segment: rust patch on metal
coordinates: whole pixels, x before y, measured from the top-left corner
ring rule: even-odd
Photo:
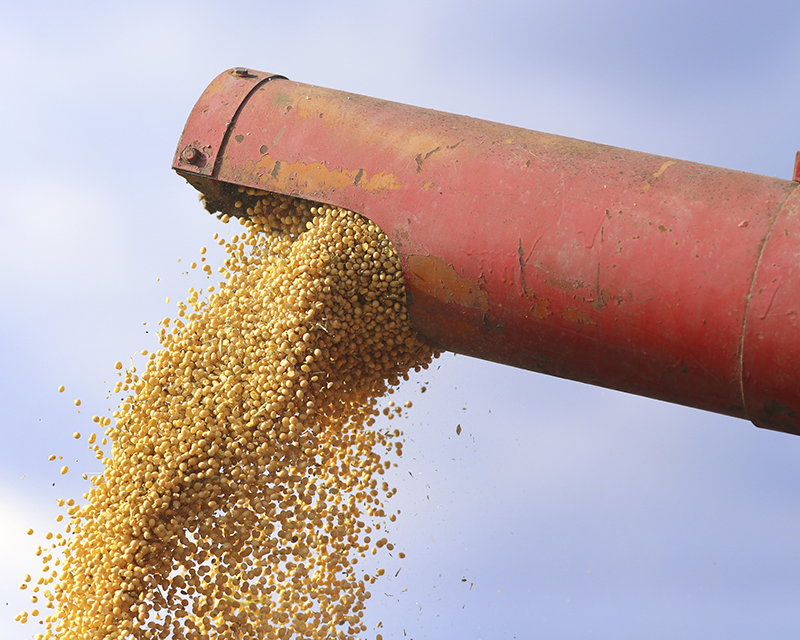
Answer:
[[[431,297],[446,303],[454,303],[460,306],[476,308],[483,310],[488,310],[488,298],[486,292],[476,283],[458,274],[452,265],[437,257],[421,255],[411,255],[408,259],[408,270],[414,276],[416,288]]]
[[[550,304],[551,304],[550,300],[543,299],[537,301],[535,305],[532,306],[531,310],[531,314],[535,317],[539,319],[544,319],[553,314],[549,310]]]
[[[567,307],[560,314],[563,319],[569,322],[581,324],[597,325],[597,322],[591,319],[585,312],[571,307]]]
[[[290,163],[274,159],[270,154],[265,154],[258,162],[250,166],[256,169],[256,173],[262,173],[267,174],[277,181],[288,183],[298,188],[319,190],[344,188],[355,185],[366,191],[375,193],[384,191],[400,189],[401,185],[394,174],[382,172],[366,177],[365,171],[361,168],[355,170],[337,169],[330,169],[322,163],[306,163],[300,162]]]
[[[606,307],[611,301],[615,302],[617,306],[622,305],[625,301],[623,296],[619,295],[612,295],[608,289],[602,289],[599,293],[597,300],[595,301],[595,305],[598,309],[602,309]]]

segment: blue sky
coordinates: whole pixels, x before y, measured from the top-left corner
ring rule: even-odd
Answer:
[[[800,6],[795,2],[492,2],[372,2],[218,3],[196,2],[76,3],[35,2],[6,8],[0,26],[0,126],[2,322],[0,493],[0,637],[27,637],[11,619],[27,602],[17,586],[23,574],[38,568],[25,528],[55,529],[55,499],[83,493],[79,472],[61,477],[49,453],[81,460],[75,471],[93,471],[89,453],[70,434],[89,430],[90,416],[108,409],[114,362],[155,346],[151,329],[199,279],[183,273],[221,225],[199,207],[194,191],[169,169],[185,119],[207,84],[226,67],[247,66],[303,82],[633,149],[788,179],[800,144],[800,40],[796,37]],[[384,637],[435,638],[796,638],[800,627],[800,438],[764,431],[740,421],[448,354],[397,393],[416,404],[404,424],[407,451],[396,473],[398,521],[393,537],[407,553],[370,601],[371,623],[383,622]]]

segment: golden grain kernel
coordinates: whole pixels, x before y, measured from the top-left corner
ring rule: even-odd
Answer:
[[[60,472],[63,475],[69,472],[69,467],[65,465],[61,467]]]
[[[76,439],[80,439],[81,435],[79,432],[74,432],[73,434],[73,438]]]
[[[62,385],[58,387],[58,391],[60,392],[64,392],[65,391],[65,387],[66,386]]]
[[[76,406],[80,406],[81,404],[81,400],[79,399],[75,399],[74,401],[74,405]]]
[[[82,507],[66,500],[70,523],[51,546],[65,549],[59,573],[50,568],[51,554],[44,555],[42,585],[58,584],[46,602],[54,611],[47,628],[52,637],[88,637],[96,631],[126,637],[146,623],[147,638],[204,637],[211,628],[221,637],[267,637],[311,634],[347,637],[367,631],[360,619],[370,584],[385,571],[359,579],[353,570],[359,556],[394,547],[385,536],[369,547],[369,532],[381,530],[386,518],[377,487],[389,498],[395,490],[377,479],[389,463],[381,459],[389,437],[374,427],[378,400],[411,369],[424,368],[436,354],[417,339],[408,323],[401,280],[390,277],[400,271],[396,256],[379,228],[354,213],[248,189],[242,233],[225,242],[224,282],[204,298],[192,289],[171,332],[160,329],[161,350],[151,355],[146,370],[138,377],[132,369],[116,389],[130,392],[110,419],[101,418],[114,452],[108,458],[95,446],[97,457],[104,460],[104,473],[93,477]],[[351,626],[327,633],[333,621]]]

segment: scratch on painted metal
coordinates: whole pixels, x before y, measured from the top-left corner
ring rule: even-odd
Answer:
[[[425,160],[426,160],[432,155],[437,152],[441,150],[441,146],[437,146],[437,147],[430,151],[425,155],[419,154],[415,157],[415,161],[417,165],[416,172],[419,173],[422,171],[422,166]]]

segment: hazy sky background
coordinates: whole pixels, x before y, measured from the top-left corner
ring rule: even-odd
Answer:
[[[70,434],[91,431],[90,415],[108,412],[115,362],[156,346],[152,328],[199,279],[183,272],[221,224],[202,210],[193,189],[169,169],[188,112],[211,80],[230,66],[248,66],[303,82],[603,143],[788,179],[800,144],[800,3],[786,2],[630,1],[492,2],[168,2],[6,2],[0,21],[0,176],[1,353],[0,546],[0,638],[22,638],[38,631],[12,622],[30,595],[17,589],[23,575],[40,568],[32,550],[45,530],[57,531],[55,499],[85,492],[79,473],[97,471],[89,451]],[[368,615],[387,638],[586,638],[798,638],[800,620],[800,437],[759,430],[749,423],[447,354],[398,393],[416,404],[404,424],[407,452],[396,472],[398,521],[392,536],[409,557],[386,561],[388,578],[374,587]],[[62,478],[50,454],[63,454],[74,470]]]

